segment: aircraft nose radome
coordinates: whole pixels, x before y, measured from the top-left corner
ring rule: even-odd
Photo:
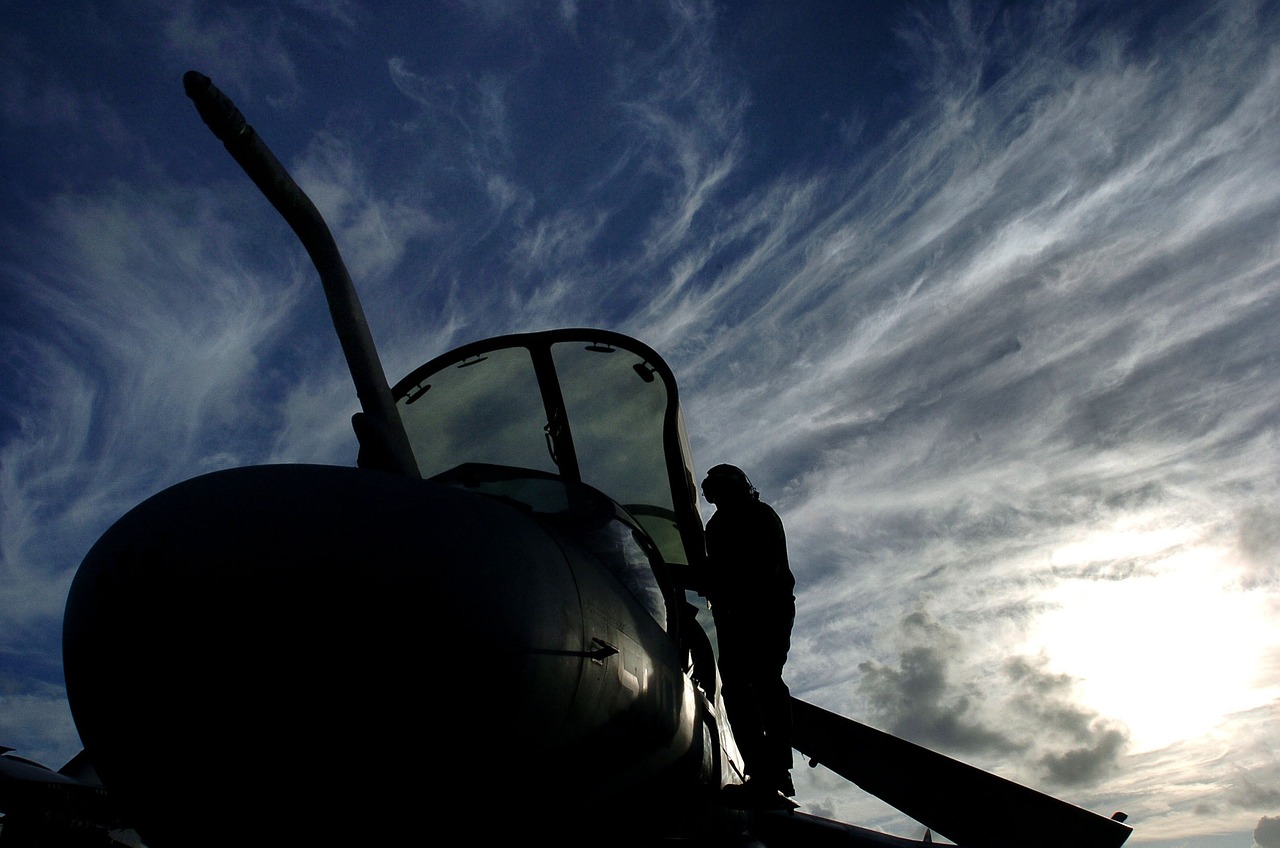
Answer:
[[[151,821],[149,845],[193,838],[191,830],[236,809],[236,819],[266,809],[297,838],[300,821],[330,810],[359,818],[359,810],[420,810],[426,784],[440,774],[480,777],[500,757],[529,762],[553,744],[574,696],[583,645],[581,609],[563,554],[534,521],[511,507],[429,482],[346,468],[280,465],[220,472],[183,483],[141,504],[112,527],[87,556],[72,586],[63,630],[68,697],[80,734],[108,789]]]

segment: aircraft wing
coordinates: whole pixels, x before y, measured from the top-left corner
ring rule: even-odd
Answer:
[[[931,840],[912,840],[797,811],[768,810],[755,812],[751,818],[750,833],[757,841],[768,848],[930,848]]]
[[[119,822],[96,775],[82,753],[68,762],[62,769],[55,771],[41,764],[10,754],[11,748],[0,746],[0,812],[5,816],[0,821],[0,845],[4,848],[22,848],[26,846],[71,845],[104,845],[121,844],[109,832],[119,828]]]
[[[988,848],[1023,848],[1031,842],[1041,848],[1120,848],[1132,830],[1122,822],[1123,814],[1107,818],[792,697],[794,723],[793,747],[814,762],[820,763],[939,834],[960,845]]]

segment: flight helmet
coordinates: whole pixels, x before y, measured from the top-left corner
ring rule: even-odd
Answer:
[[[716,504],[729,500],[758,497],[758,493],[745,473],[738,467],[726,463],[711,467],[701,485],[703,495],[709,503]]]

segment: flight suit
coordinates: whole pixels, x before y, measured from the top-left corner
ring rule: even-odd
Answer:
[[[792,795],[789,771],[792,766],[790,692],[781,674],[788,655],[795,613],[794,578],[790,570],[783,524],[774,510],[753,496],[717,503],[717,510],[705,527],[709,577],[707,594],[716,628],[725,706],[750,777]]]

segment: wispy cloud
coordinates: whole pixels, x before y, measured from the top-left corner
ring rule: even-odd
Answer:
[[[159,3],[166,47],[190,67],[202,68],[206,74],[215,74],[221,86],[238,97],[260,97],[280,107],[294,103],[301,90],[296,61],[284,37],[287,24],[278,9],[269,6],[220,4],[214,7],[195,0],[164,0]],[[336,12],[342,7],[337,4],[330,4]]]
[[[600,324],[637,335],[667,356],[680,381],[696,462],[741,464],[785,517],[800,587],[800,614],[788,677],[798,695],[1091,800],[1121,797],[1157,839],[1270,813],[1275,708],[1256,701],[1280,683],[1275,629],[1255,630],[1254,675],[1221,730],[1239,745],[1227,756],[1192,738],[1163,749],[1091,690],[1113,672],[1045,637],[1063,615],[1090,615],[1132,659],[1186,619],[1218,614],[1264,621],[1280,575],[1274,329],[1280,208],[1280,57],[1274,8],[1259,2],[1127,11],[1069,3],[999,10],[956,2],[901,17],[893,50],[876,53],[913,87],[885,93],[899,113],[866,99],[822,116],[832,146],[797,160],[770,157],[793,128],[773,126],[744,64],[759,58],[730,49],[732,15],[707,2],[649,6],[458,4],[413,18],[421,44],[379,34],[379,13],[340,1],[221,9],[174,1],[148,22],[154,63],[200,67],[235,97],[324,213],[355,277],[391,379],[453,345],[500,332]],[[137,122],[130,100],[55,61],[24,38],[4,36],[0,115],[41,143],[81,125],[95,138],[56,144],[69,176],[27,188],[39,214],[5,218],[3,343],[6,386],[0,464],[1,627],[49,649],[71,571],[104,525],[155,489],[212,467],[258,461],[352,461],[352,395],[307,258],[211,137],[184,153],[197,120]],[[840,816],[864,809],[848,788],[806,769],[799,775],[817,810]],[[42,692],[13,687],[13,715],[58,698],[55,662],[33,670]],[[1171,705],[1184,697],[1193,672],[1142,679]],[[1239,632],[1224,624],[1201,638],[1219,657],[1249,653],[1222,640]],[[108,15],[102,40],[136,37]],[[1172,590],[1200,586],[1194,614]],[[88,152],[119,157],[105,178]],[[1140,588],[1165,600],[1132,612]]]
[[[244,237],[226,225],[226,212],[161,191],[121,189],[96,196],[62,195],[45,207],[38,237],[23,249],[42,256],[38,271],[13,290],[16,323],[8,326],[9,345],[26,351],[30,390],[39,400],[27,412],[18,435],[3,446],[6,495],[3,551],[11,567],[53,569],[42,576],[61,586],[108,515],[121,513],[144,495],[195,470],[243,461],[256,453],[243,436],[261,412],[244,395],[269,377],[260,374],[256,349],[287,319],[296,291],[245,267],[226,247]],[[60,537],[55,556],[32,557],[31,545]],[[18,607],[25,616],[60,616],[60,598],[56,607]],[[48,533],[50,519],[64,532]],[[32,529],[37,520],[45,526],[38,536]]]
[[[695,454],[705,463],[731,459],[759,472],[755,481],[785,509],[803,587],[822,588],[821,598],[801,597],[807,633],[791,676],[802,690],[860,677],[883,724],[916,730],[951,750],[998,741],[978,719],[962,724],[982,698],[948,688],[940,655],[913,648],[897,664],[864,631],[927,594],[948,624],[974,634],[1027,626],[1042,588],[1066,577],[1035,556],[1136,510],[1158,505],[1170,524],[1191,523],[1213,539],[1253,502],[1274,503],[1273,393],[1263,387],[1272,347],[1266,328],[1280,278],[1275,264],[1276,62],[1269,45],[1239,38],[1253,17],[1246,7],[1223,7],[1206,16],[1157,58],[1103,38],[1097,51],[1081,54],[1072,41],[1025,43],[1008,55],[998,21],[978,32],[939,26],[931,35],[957,43],[916,45],[922,65],[936,52],[1006,73],[990,82],[937,79],[919,109],[862,168],[789,184],[782,177],[741,203],[755,211],[754,253],[700,291],[697,327],[724,327],[682,373],[692,377]],[[1021,756],[1059,783],[1115,776],[1127,733],[1122,723],[1077,704],[1068,678],[1041,668],[1055,695],[1028,714],[1071,717],[1080,733],[1056,745],[1035,738]],[[969,673],[997,682],[998,661],[976,638],[964,648]],[[1124,576],[1123,555],[1097,576]],[[672,326],[688,332],[686,313],[672,316]]]

